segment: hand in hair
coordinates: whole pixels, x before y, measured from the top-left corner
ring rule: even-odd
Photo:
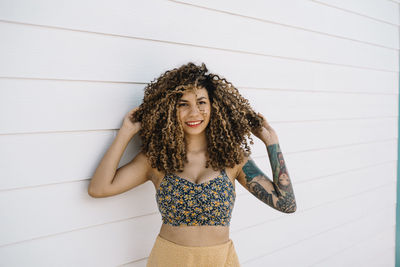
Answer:
[[[269,124],[265,118],[261,113],[257,113],[257,115],[263,119],[262,128],[258,131],[254,129],[252,131],[253,135],[254,135],[263,141],[267,146],[270,145],[279,143],[278,137],[275,131]]]
[[[141,123],[138,121],[134,121],[133,118],[134,114],[139,108],[140,107],[136,107],[131,110],[125,115],[121,129],[126,130],[129,132],[135,133],[136,134],[141,128]]]

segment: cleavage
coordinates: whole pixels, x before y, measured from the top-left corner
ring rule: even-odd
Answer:
[[[219,176],[223,175],[222,171],[221,171],[215,175],[206,177],[209,179],[195,182],[183,175],[172,174],[173,177],[179,177],[177,178],[181,179],[185,180],[194,185],[200,185],[205,184],[217,179]]]

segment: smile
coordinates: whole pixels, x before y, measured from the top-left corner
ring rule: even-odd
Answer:
[[[204,121],[192,121],[190,122],[186,122],[186,124],[190,127],[196,127],[202,123]]]

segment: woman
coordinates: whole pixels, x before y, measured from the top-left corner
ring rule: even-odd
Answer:
[[[114,141],[97,168],[89,186],[89,194],[94,197],[106,197],[122,193],[150,180],[155,186],[157,203],[163,222],[147,262],[147,266],[240,266],[233,243],[229,236],[230,219],[236,196],[235,189],[235,178],[245,188],[259,199],[273,208],[286,213],[296,212],[295,199],[291,183],[279,144],[277,135],[262,115],[253,111],[248,102],[231,83],[217,75],[209,73],[205,65],[198,66],[190,63],[166,72],[146,86],[142,105],[128,112]],[[253,143],[250,132],[263,141],[266,147],[273,172],[273,180],[264,174],[249,156],[250,152],[246,137]],[[141,150],[131,162],[117,169],[121,157],[129,141],[137,132],[141,135],[142,143]]]

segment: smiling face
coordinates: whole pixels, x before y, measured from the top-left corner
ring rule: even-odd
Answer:
[[[188,135],[194,135],[198,134],[203,133],[207,126],[209,122],[210,118],[211,106],[208,93],[205,88],[200,88],[195,91],[190,90],[184,91],[182,97],[178,100],[177,104],[178,116],[180,122],[183,128],[184,133]]]

